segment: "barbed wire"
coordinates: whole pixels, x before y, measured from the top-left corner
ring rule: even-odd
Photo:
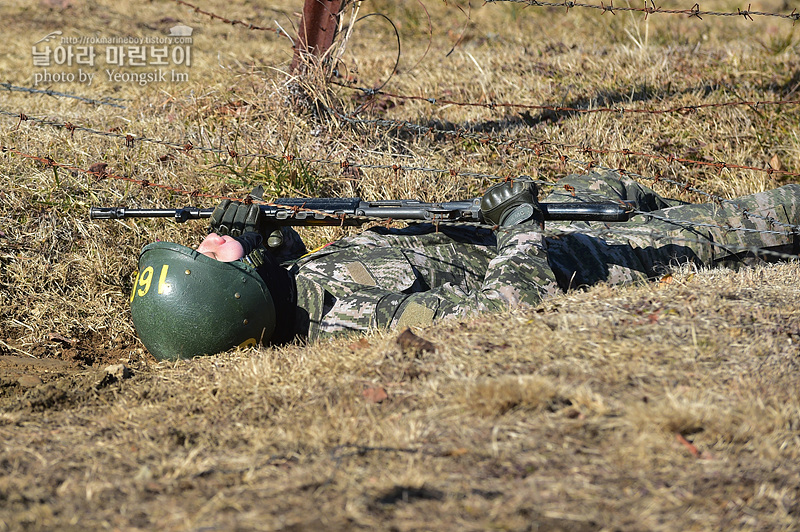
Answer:
[[[111,179],[128,182],[142,186],[144,188],[151,187],[193,197],[201,197],[213,199],[231,199],[200,192],[201,191],[190,191],[169,185],[154,183],[148,180],[142,180],[126,176],[122,176],[107,172],[104,168],[100,170],[86,169],[78,166],[60,163],[49,157],[44,157],[26,153],[14,148],[5,146],[0,146],[0,153],[10,153],[34,161],[41,163],[47,167],[58,168],[72,172],[78,172],[101,179]]]
[[[248,157],[266,158],[274,161],[297,162],[310,164],[331,165],[341,168],[343,172],[351,168],[390,170],[396,172],[431,172],[453,176],[495,180],[503,180],[516,176],[509,175],[503,176],[473,172],[465,172],[460,170],[391,164],[373,164],[315,158],[306,158],[289,155],[281,155],[261,153],[238,154],[229,150],[204,146],[195,146],[191,143],[180,144],[161,140],[96,130],[77,126],[70,124],[29,117],[20,113],[18,125],[24,120],[32,120],[42,124],[74,131],[78,130],[114,138],[125,138],[126,146],[131,147],[135,141],[148,142],[169,147],[183,153],[188,153],[194,149],[221,155],[227,155],[233,158]],[[730,205],[746,214],[765,221],[772,226],[781,226],[796,231],[798,226],[783,223],[773,218],[751,213],[746,213],[735,201],[707,192],[687,183],[661,176],[649,177],[621,168],[612,168],[601,165],[595,161],[587,162],[560,154],[558,160],[562,163],[574,164],[583,168],[587,171],[594,169],[607,171],[623,177],[637,178],[645,181],[662,182],[675,186],[683,193],[690,192],[706,197],[711,202]],[[537,185],[554,188],[558,184],[541,180],[533,180]],[[18,116],[1,109],[0,114],[11,116]],[[174,187],[165,187],[175,192],[180,191]],[[437,130],[438,133],[452,133],[444,130]],[[419,128],[427,127],[414,124]]]
[[[485,0],[486,3],[496,3],[505,2],[525,4],[534,7],[544,7],[565,8],[567,12],[573,8],[587,8],[601,10],[604,14],[609,11],[613,16],[616,11],[625,12],[640,12],[645,14],[645,18],[652,14],[686,15],[690,18],[697,18],[702,20],[702,16],[737,17],[752,21],[754,16],[783,18],[793,21],[793,26],[800,18],[800,13],[795,9],[790,13],[777,13],[751,10],[751,3],[746,10],[737,8],[737,12],[702,11],[697,2],[689,9],[665,9],[657,6],[653,0],[645,1],[643,7],[625,7],[613,6],[613,0],[609,0],[608,5],[601,1],[600,5],[577,2],[566,0],[559,2],[552,2],[536,0]]]
[[[101,99],[94,99],[72,94],[55,91],[47,89],[39,89],[27,87],[16,86],[9,83],[0,82],[0,88],[12,92],[23,92],[70,98],[89,103],[100,105],[106,105],[124,109],[126,108],[126,106],[113,102],[129,101],[120,98],[104,97]]]
[[[195,5],[183,0],[172,0],[177,4],[192,8],[195,12],[234,26],[240,25],[250,30],[254,30],[271,32],[291,38],[291,37],[282,27],[262,27],[242,20],[232,19],[210,12],[206,11]]]
[[[621,168],[612,168],[599,165],[596,161],[586,162],[571,158],[556,151],[557,158],[563,163],[570,163],[580,165],[588,171],[594,168],[615,173],[621,176],[627,176],[651,181],[655,183],[660,182],[668,183],[677,187],[683,192],[693,192],[704,196],[717,203],[725,203],[733,206],[742,211],[740,206],[732,200],[704,191],[688,183],[675,180],[658,175],[654,177],[649,177]],[[773,225],[785,225],[796,231],[797,226],[783,224],[771,218],[751,213],[750,216],[762,219]],[[766,170],[753,167],[746,167],[739,165],[733,165],[725,163],[708,163],[713,165],[722,164],[722,169],[729,168],[742,168],[766,171],[771,175],[772,169]],[[575,146],[574,147],[584,152],[593,153],[614,153],[618,150],[601,150]],[[533,152],[537,157],[541,157],[542,147],[531,148],[525,147],[517,147],[522,150]],[[627,150],[619,151],[625,155],[640,155],[640,153]],[[441,134],[453,134],[449,131],[436,129],[435,132]],[[422,126],[411,124],[421,130],[429,129],[428,126]],[[669,164],[675,161],[681,161],[681,159],[672,157]],[[355,120],[340,114],[341,118],[348,120]],[[572,147],[568,145],[554,145],[552,146]],[[463,134],[462,137],[468,137],[468,134]],[[787,173],[791,175],[800,175],[792,173]],[[509,139],[508,142],[517,142]]]
[[[81,131],[89,134],[124,140],[127,147],[132,147],[135,142],[151,143],[164,146],[175,150],[181,153],[188,153],[196,150],[230,157],[235,160],[251,158],[255,158],[323,165],[338,167],[343,170],[352,169],[369,169],[390,170],[396,173],[401,172],[422,172],[444,174],[448,174],[455,177],[463,177],[480,179],[503,180],[514,176],[462,171],[454,168],[437,168],[396,164],[376,164],[355,162],[348,159],[337,160],[318,158],[308,158],[292,155],[284,155],[265,153],[239,153],[229,148],[225,149],[200,145],[196,145],[189,141],[180,143],[110,131],[101,131],[96,129],[80,126],[67,122],[44,119],[23,113],[16,113],[0,109],[0,114],[17,119],[16,129],[24,122],[31,122],[56,128],[69,130],[72,135],[76,131]],[[539,180],[537,184],[548,186],[553,186],[550,182]]]
[[[117,175],[106,171],[106,165],[102,165],[99,169],[93,169],[94,165],[88,169],[73,165],[58,162],[51,158],[30,154],[17,149],[5,146],[0,146],[0,153],[8,153],[20,156],[26,159],[31,160],[52,168],[60,168],[72,172],[93,176],[99,179],[112,179],[140,185],[143,188],[154,188],[194,198],[203,198],[221,200],[241,201],[243,199],[230,196],[203,193],[197,190],[191,191],[178,187],[170,185],[155,183],[149,180]],[[244,201],[254,204],[281,208],[309,213],[330,217],[330,213],[309,208],[301,207],[288,208],[286,205],[282,205],[249,196],[247,196]],[[388,221],[384,218],[341,214],[342,225],[349,219],[375,222],[384,224]],[[455,222],[459,225],[484,225],[478,223],[470,222]],[[448,223],[446,220],[436,223]]]
[[[690,114],[706,109],[742,106],[752,107],[757,110],[760,106],[783,105],[800,105],[800,99],[788,100],[754,100],[750,101],[740,100],[715,103],[687,105],[664,109],[654,109],[630,108],[621,106],[585,108],[564,106],[514,103],[508,102],[482,102],[460,101],[437,97],[408,95],[332,82],[336,85],[361,92],[369,96],[379,95],[403,100],[427,102],[433,105],[442,105],[485,108],[491,110],[499,108],[551,111],[555,113],[578,113],[582,114],[603,113],[625,114],[625,113],[658,115],[663,114]]]
[[[19,117],[18,128],[22,121],[31,120],[42,124],[74,131],[78,130],[114,138],[124,138],[127,147],[132,147],[135,141],[148,142],[169,147],[183,153],[189,153],[192,149],[237,158],[264,158],[276,161],[297,162],[310,164],[331,165],[338,167],[345,171],[352,168],[391,170],[395,172],[430,172],[442,174],[449,174],[454,177],[464,177],[495,180],[503,180],[517,176],[511,175],[504,176],[451,169],[433,168],[418,166],[361,163],[344,160],[337,161],[318,158],[305,158],[297,156],[261,153],[241,154],[228,150],[204,146],[196,146],[189,142],[182,144],[144,137],[135,137],[129,134],[106,132],[59,122],[29,117],[21,113],[17,115],[0,109],[0,114]],[[735,201],[704,191],[688,183],[661,176],[649,177],[621,168],[612,168],[601,165],[595,161],[586,162],[558,153],[557,160],[582,167],[587,171],[595,169],[611,172],[620,176],[649,181],[666,183],[677,187],[682,193],[689,192],[704,196],[714,203],[731,205],[747,214]],[[772,218],[759,215],[755,213],[748,213],[752,217],[761,219],[774,226],[784,226],[796,232],[797,226],[782,223]],[[533,180],[538,186],[557,187],[556,183],[540,180]],[[353,119],[337,113],[340,118],[357,123],[364,122],[359,119]],[[429,127],[403,122],[419,129],[430,129]],[[452,134],[452,131],[436,130],[436,133]],[[541,158],[542,154],[537,147],[535,154]],[[523,146],[522,150],[533,150]],[[470,135],[464,134],[465,139]]]
[[[598,154],[632,156],[664,161],[669,165],[676,162],[681,164],[713,168],[719,172],[732,169],[762,172],[770,176],[779,175],[790,177],[800,177],[800,173],[769,167],[760,167],[730,163],[723,161],[703,161],[682,157],[650,153],[623,148],[619,149],[594,148],[586,144],[582,145],[552,142],[548,140],[516,139],[494,133],[474,133],[470,129],[456,126],[452,130],[416,124],[406,121],[390,119],[361,119],[345,115],[326,106],[327,111],[338,118],[352,124],[379,126],[399,131],[408,130],[424,136],[429,134],[442,135],[473,140],[483,144],[489,143],[521,150],[541,157],[544,152],[553,151],[550,155],[560,159],[564,157],[560,150],[567,149],[593,155]],[[72,132],[81,131],[96,135],[125,139],[126,144],[131,144],[136,141],[159,144],[175,149],[188,151],[193,149],[221,154],[227,154],[233,157],[282,158],[273,154],[253,153],[238,154],[233,150],[194,145],[190,142],[182,144],[151,138],[98,130],[75,125],[68,121],[63,122],[43,119],[28,114],[12,112],[0,109],[0,114],[20,119],[17,126],[24,121],[30,121],[59,128],[64,128]],[[379,168],[410,171],[414,170],[447,173],[453,170],[406,166],[394,165],[364,165],[363,168]],[[464,173],[464,177],[484,177],[492,179],[507,177],[490,174]],[[309,162],[331,164],[333,161],[308,159]],[[525,142],[533,142],[533,146],[525,146]],[[341,165],[346,165],[347,161],[340,161]],[[650,180],[660,180],[658,176]]]
[[[121,133],[113,131],[103,131],[87,127],[74,124],[68,121],[56,120],[51,120],[37,117],[34,115],[21,112],[11,112],[6,110],[0,109],[0,115],[11,117],[18,119],[17,124],[14,129],[18,129],[23,122],[32,122],[41,125],[50,126],[59,129],[65,129],[73,136],[75,131],[80,131],[95,135],[126,140],[126,145],[130,146],[134,140],[162,145],[177,149],[187,149],[186,144],[182,145],[167,141],[142,137],[138,137],[130,134]],[[197,150],[202,150],[202,147],[198,147]]]
[[[332,109],[326,108],[342,120],[352,124],[380,126],[392,130],[400,131],[407,130],[423,136],[428,135],[441,135],[454,137],[458,139],[467,139],[476,141],[480,143],[514,148],[541,156],[545,151],[554,150],[552,155],[560,160],[565,157],[559,150],[566,149],[589,154],[614,154],[628,156],[634,156],[663,161],[669,164],[677,162],[688,165],[711,167],[720,172],[727,169],[747,170],[763,172],[771,176],[775,174],[794,177],[800,177],[800,173],[784,170],[735,164],[722,161],[712,162],[644,152],[628,149],[616,149],[594,148],[588,145],[581,145],[562,143],[557,143],[547,140],[515,139],[497,134],[475,133],[466,128],[456,126],[451,130],[417,124],[408,121],[389,119],[363,119],[350,117]],[[533,142],[533,146],[526,146],[524,142]],[[656,180],[660,178],[649,178]]]
[[[569,157],[556,151],[557,159],[563,163],[575,164],[583,167],[588,171],[594,169],[604,170],[625,177],[637,178],[654,182],[664,182],[677,187],[683,192],[692,192],[705,196],[712,202],[731,205],[743,212],[743,210],[735,201],[704,191],[688,183],[675,180],[662,176],[649,177],[621,168],[612,168],[603,166],[595,161],[587,162]],[[401,126],[424,131],[426,135],[433,130],[438,134],[453,134],[453,131],[441,130],[401,121]],[[369,120],[355,119],[336,113],[339,118],[354,123],[360,123],[367,122],[371,124],[378,122],[390,122],[393,128],[397,126],[397,121],[379,119],[375,120]],[[797,226],[783,224],[772,218],[762,216],[752,213],[751,216],[762,219],[773,225],[785,225],[793,230],[797,230]],[[543,144],[543,148],[538,147],[534,149],[526,147],[520,147],[520,149],[533,152],[537,157],[541,157],[543,149],[548,144]],[[604,153],[611,153],[616,150],[595,150],[579,147],[581,151],[589,153],[600,151]],[[480,135],[471,137],[470,133],[461,133],[462,138],[482,139]],[[726,168],[741,168],[741,166],[723,163]],[[626,150],[626,155],[636,155],[639,153]],[[509,139],[501,144],[505,145],[509,142],[517,142]],[[570,146],[553,144],[555,146]],[[678,158],[673,158],[673,161],[678,161]]]

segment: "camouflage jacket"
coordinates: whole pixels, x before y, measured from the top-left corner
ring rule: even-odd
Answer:
[[[496,237],[490,230],[467,227],[434,227],[426,223],[399,229],[373,228],[356,236],[345,238],[301,259],[292,268],[297,286],[298,334],[314,338],[321,334],[367,329],[373,327],[397,327],[429,323],[435,319],[463,316],[476,311],[495,310],[522,303],[535,304],[547,293],[554,293],[558,288],[544,253],[541,234],[526,228],[498,232]]]
[[[534,223],[523,224],[494,232],[476,227],[415,225],[402,229],[373,228],[358,235],[344,238],[302,258],[291,266],[297,289],[296,335],[313,339],[321,335],[379,327],[400,327],[524,304],[537,305],[546,295],[603,281],[616,284],[648,279],[663,272],[669,266],[688,261],[710,266],[721,263],[736,266],[740,257],[735,251],[726,251],[725,245],[784,248],[794,244],[794,235],[786,231],[761,232],[731,231],[726,227],[741,227],[759,230],[774,228],[768,221],[745,214],[759,214],[790,225],[800,222],[800,185],[790,185],[771,191],[738,199],[738,205],[689,204],[661,198],[651,190],[631,180],[622,180],[612,173],[567,176],[545,202],[624,200],[637,202],[640,210],[652,212],[653,217],[641,215],[623,223],[547,223],[547,238]],[[596,237],[597,229],[614,229],[607,236]],[[559,228],[572,231],[557,235]]]

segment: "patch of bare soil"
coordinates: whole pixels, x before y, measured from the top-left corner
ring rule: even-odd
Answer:
[[[0,411],[29,410],[33,411],[56,410],[71,406],[98,395],[103,388],[133,374],[134,370],[146,368],[151,357],[140,349],[106,348],[100,339],[93,336],[80,341],[74,340],[62,340],[70,347],[56,351],[39,348],[44,358],[32,356],[0,355]]]

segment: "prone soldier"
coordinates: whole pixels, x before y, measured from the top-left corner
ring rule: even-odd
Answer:
[[[736,268],[746,262],[749,249],[797,253],[797,226],[800,221],[800,185],[790,185],[723,203],[691,204],[665,199],[638,183],[605,171],[565,177],[547,202],[623,201],[637,205],[639,214],[627,222],[550,222],[544,234],[533,182],[522,178],[492,186],[481,199],[481,214],[494,228],[423,224],[414,224],[402,229],[375,227],[307,254],[298,234],[289,228],[270,228],[257,206],[225,201],[214,210],[209,234],[195,250],[168,242],[151,243],[140,252],[138,277],[130,300],[136,332],[150,352],[161,360],[216,353],[237,346],[275,344],[376,327],[396,328],[522,305],[534,306],[551,294],[600,282],[622,284],[652,279],[674,265],[689,262],[708,267],[722,265]]]

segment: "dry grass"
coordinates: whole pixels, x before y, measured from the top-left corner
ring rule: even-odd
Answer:
[[[0,156],[0,406],[0,529],[170,529],[617,530],[796,529],[800,513],[800,445],[798,264],[771,265],[734,272],[681,270],[658,284],[625,288],[600,286],[550,299],[537,308],[444,323],[415,332],[437,345],[436,353],[403,352],[392,331],[159,364],[140,347],[131,327],[126,297],[140,246],[157,239],[196,243],[203,227],[153,221],[90,222],[89,205],[180,206],[188,199],[159,190],[52,168],[6,152]],[[730,101],[796,99],[798,87],[798,42],[787,20],[611,15],[588,10],[551,10],[499,4],[472,7],[468,24],[455,4],[375,1],[362,4],[359,13],[384,12],[402,36],[402,60],[386,91],[456,100],[578,106],[588,102],[662,108]],[[159,35],[178,20],[195,28],[194,60],[187,83],[110,84],[99,67],[92,87],[56,83],[46,88],[97,98],[124,98],[124,109],[41,95],[4,92],[0,110],[172,142],[352,162],[456,169],[494,174],[525,173],[552,180],[575,169],[504,146],[443,138],[399,136],[349,126],[290,99],[289,41],[213,21],[171,2],[112,3],[71,0],[66,8],[19,1],[0,7],[5,53],[0,59],[5,82],[32,86],[31,44],[56,28],[70,35]],[[777,157],[784,169],[800,172],[796,106],[725,107],[688,114],[552,114],[425,103],[381,97],[363,115],[426,124],[469,126],[507,136],[760,166]],[[369,169],[347,172],[334,165],[238,160],[193,150],[188,155],[163,146],[62,130],[2,115],[1,144],[82,168],[105,161],[109,172],[218,195],[241,196],[260,183],[276,194],[453,199],[479,194],[489,182],[442,174]],[[782,182],[761,172],[708,169],[612,154],[598,161],[653,176],[657,171],[727,197],[772,188]],[[355,26],[340,68],[365,88],[383,83],[393,66],[394,34],[386,20],[372,17]],[[202,8],[265,26],[276,20],[288,31],[300,1],[269,4],[290,16],[262,6],[207,0]],[[352,110],[366,100],[356,92],[312,84],[311,95]],[[341,229],[303,231],[311,246],[341,235]],[[133,377],[116,379],[103,369],[122,360]],[[743,6],[718,0],[702,4],[702,9],[730,11]],[[751,10],[787,11],[780,1],[753,2]],[[665,195],[681,193],[658,183]]]

